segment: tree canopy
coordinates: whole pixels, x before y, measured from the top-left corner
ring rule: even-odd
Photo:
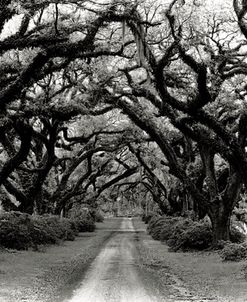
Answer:
[[[0,80],[0,122],[1,164],[0,179],[2,199],[6,207],[16,207],[20,210],[30,212],[65,212],[76,203],[89,203],[97,207],[97,201],[117,192],[133,193],[131,198],[143,194],[148,194],[163,213],[180,213],[191,210],[200,218],[208,213],[213,226],[215,241],[228,239],[231,213],[238,202],[240,191],[245,188],[247,176],[246,139],[246,46],[247,30],[245,1],[238,0],[221,2],[185,0],[155,1],[72,1],[20,1],[2,0],[0,16]]]

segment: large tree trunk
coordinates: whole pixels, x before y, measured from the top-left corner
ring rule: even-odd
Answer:
[[[209,216],[212,224],[213,238],[213,245],[217,245],[219,241],[223,240],[224,241],[229,241],[230,239],[230,228],[231,210],[228,210],[224,204],[223,205],[223,201],[220,205],[215,205],[213,209],[209,212]]]
[[[238,174],[231,168],[230,174],[228,178],[228,182],[223,194],[215,200],[210,202],[211,205],[208,213],[212,223],[213,235],[213,242],[215,246],[221,240],[230,240],[230,222],[232,211],[238,200],[240,191],[242,186],[242,182]]]

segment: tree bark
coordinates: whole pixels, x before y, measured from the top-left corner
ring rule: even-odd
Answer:
[[[28,126],[26,126],[23,122],[17,121],[15,126],[21,140],[21,144],[18,152],[3,165],[0,172],[0,185],[4,184],[4,183],[12,172],[24,161],[25,161],[29,153],[31,146],[31,138],[32,140],[31,132]]]
[[[213,245],[217,245],[219,241],[229,241],[230,239],[230,226],[231,210],[227,210],[223,203],[221,203],[218,207],[217,205],[210,211],[209,212],[209,216],[212,224],[213,238]]]
[[[242,185],[241,179],[237,172],[230,168],[230,174],[227,185],[222,195],[213,201],[210,202],[210,207],[208,213],[212,223],[213,237],[213,244],[216,245],[221,240],[230,240],[230,222],[232,211],[237,202]]]

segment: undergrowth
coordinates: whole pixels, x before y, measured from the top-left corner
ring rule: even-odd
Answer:
[[[212,231],[210,223],[205,221],[194,221],[188,218],[179,217],[159,216],[153,216],[150,220],[147,229],[150,235],[156,240],[165,241],[172,251],[178,251],[201,250],[207,249],[212,246],[213,238]],[[237,243],[241,243],[245,240],[245,236],[239,231],[232,226],[230,238],[232,242]]]
[[[55,244],[65,240],[74,240],[76,235],[80,232],[84,232],[88,231],[91,232],[95,230],[95,224],[93,218],[86,216],[79,216],[73,219],[61,218],[57,216],[47,215],[42,216],[36,215],[33,216],[25,213],[17,212],[12,212],[0,213],[0,247],[11,248],[9,249],[25,250],[29,248],[37,249],[38,245]]]

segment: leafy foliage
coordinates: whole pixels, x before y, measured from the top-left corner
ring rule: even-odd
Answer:
[[[139,1],[116,1],[98,4],[94,1],[69,1],[48,1],[4,1],[0,22],[1,43],[0,48],[0,93],[1,135],[0,139],[1,159],[0,183],[7,192],[4,202],[6,209],[12,209],[10,205],[14,197],[19,211],[28,212],[67,214],[73,203],[79,202],[87,204],[94,203],[101,193],[111,187],[118,193],[133,191],[134,186],[145,193],[145,210],[150,211],[148,204],[150,197],[159,207],[162,213],[179,214],[193,210],[199,218],[211,213],[218,213],[210,217],[215,227],[219,221],[229,220],[240,190],[247,177],[246,138],[246,84],[245,41],[247,37],[246,8],[245,1],[234,1],[233,6],[222,10],[216,4],[209,14],[206,0],[205,8],[194,1],[170,1],[169,7],[167,3],[151,4],[149,0]],[[135,155],[139,155],[139,163],[126,157],[134,143],[141,144],[152,141],[152,152],[146,152],[137,146]],[[182,236],[190,225],[189,220],[174,230],[176,236]],[[127,123],[130,128],[139,127],[143,133],[138,137],[129,133]],[[217,234],[228,239],[228,228],[224,233],[214,229],[214,239],[218,240]],[[231,9],[238,22],[232,22]],[[130,178],[141,170],[140,165],[142,170],[138,177]],[[128,177],[128,185],[120,181]],[[88,118],[88,125],[82,122]],[[114,114],[106,115],[114,109]],[[223,212],[226,217],[219,217]],[[158,230],[155,236],[160,236]]]
[[[203,250],[209,248],[212,243],[213,236],[212,235],[212,231],[210,227],[207,223],[203,222],[197,222],[189,224],[187,222],[184,229],[179,235],[175,232],[175,233],[169,241],[168,239],[168,243],[174,251],[181,250]]]
[[[93,232],[95,229],[95,225],[94,220],[90,217],[78,217],[75,219],[75,223],[77,228],[79,232]]]
[[[145,224],[149,223],[153,216],[155,216],[155,214],[151,212],[147,213],[148,214],[144,213],[143,212],[142,218],[142,222],[143,220]]]
[[[213,235],[211,226],[209,222],[203,221],[194,221],[190,219],[181,217],[157,216],[153,216],[149,222],[148,229],[149,234],[155,239],[158,240],[165,241],[168,245],[173,251],[177,251],[182,250],[182,251],[191,250],[203,250],[208,248],[212,245],[213,241]],[[231,241],[239,243],[244,241],[247,238],[239,231],[233,227],[231,230]]]
[[[223,261],[239,261],[247,258],[247,245],[246,243],[244,244],[230,243],[226,245],[225,246],[220,253],[220,255]]]
[[[0,215],[0,245],[7,248],[11,248],[19,250],[26,249],[32,245],[31,228],[31,219],[30,215],[13,212]]]
[[[238,229],[234,226],[231,227],[230,236],[230,241],[233,243],[243,243],[246,239],[246,235],[245,235]]]
[[[104,217],[102,213],[100,211],[96,211],[95,216],[94,214],[94,218],[95,222],[103,222],[104,221]]]
[[[60,218],[56,216],[32,216],[18,212],[8,212],[0,215],[0,246],[13,249],[22,250],[30,248],[37,248],[38,245],[51,244],[59,243],[60,241],[69,240],[74,240],[78,232],[84,232],[88,231],[91,232],[95,230],[95,225],[92,219],[79,217],[75,220],[71,220],[66,218]]]
[[[93,232],[95,229],[95,212],[93,216],[87,209],[74,208],[70,210],[69,216],[70,220],[74,222],[75,226],[76,229],[80,232]]]

